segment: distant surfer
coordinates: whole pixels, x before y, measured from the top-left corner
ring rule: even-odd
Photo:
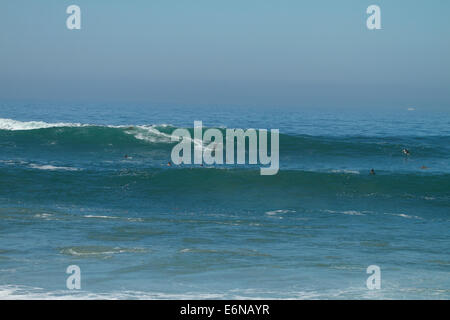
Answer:
[[[375,173],[374,169],[371,169],[370,172],[371,175],[375,175]]]
[[[410,153],[408,149],[404,148],[403,148],[402,153],[403,151],[403,154],[407,155],[405,156],[410,156]]]
[[[170,161],[168,161],[167,166],[171,166],[172,165]]]
[[[126,153],[124,156],[125,159],[128,159],[128,155]]]
[[[428,167],[424,165],[423,166],[422,164],[421,169],[428,169]]]

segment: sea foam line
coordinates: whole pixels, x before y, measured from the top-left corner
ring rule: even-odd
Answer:
[[[42,170],[59,171],[79,171],[83,169],[71,167],[61,167],[50,165],[44,165],[30,164],[29,166],[34,169]]]
[[[126,133],[132,135],[137,139],[149,142],[160,142],[171,143],[171,135],[160,131],[156,128],[164,128],[172,126],[168,124],[148,125],[99,125],[75,123],[66,123],[62,122],[58,123],[49,123],[41,121],[32,121],[24,122],[16,120],[0,118],[0,130],[15,131],[25,131],[52,128],[58,128],[97,127],[121,129]]]
[[[59,127],[78,127],[87,126],[77,123],[48,123],[41,121],[33,121],[25,122],[9,119],[0,118],[0,130],[8,130],[12,131],[25,130],[32,130],[48,128]]]

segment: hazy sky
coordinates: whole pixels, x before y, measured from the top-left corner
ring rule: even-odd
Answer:
[[[354,0],[176,0],[79,0],[75,1],[55,0],[0,0],[0,100],[97,101],[142,101],[153,103],[193,105],[208,104],[267,106],[387,107],[392,106],[450,108],[450,0],[398,0],[376,1]],[[82,30],[67,30],[66,25],[66,7],[72,4],[80,5],[82,12]],[[381,7],[382,30],[368,30],[366,26],[366,7],[374,3]]]

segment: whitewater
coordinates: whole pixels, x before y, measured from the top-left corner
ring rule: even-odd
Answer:
[[[200,298],[367,299],[389,298],[448,299],[450,295],[450,262],[447,252],[450,245],[450,136],[448,115],[423,113],[404,109],[379,115],[350,112],[293,112],[199,108],[195,114],[179,109],[133,107],[119,108],[98,105],[67,108],[47,103],[33,106],[4,104],[0,110],[0,299],[193,299]],[[275,176],[260,176],[257,167],[246,165],[167,165],[174,142],[169,138],[175,129],[184,128],[193,133],[193,120],[201,120],[207,128],[280,128],[280,172]],[[66,289],[66,267],[77,264],[82,271],[82,291],[72,293]],[[379,265],[382,273],[382,289],[374,293],[366,289],[367,266]],[[404,147],[412,154],[407,157],[401,152]]]

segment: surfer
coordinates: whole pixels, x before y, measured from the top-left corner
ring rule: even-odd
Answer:
[[[375,175],[375,172],[373,168],[370,170],[370,174],[372,175]]]
[[[421,169],[428,169],[428,167],[424,165],[423,166],[422,164]]]
[[[171,166],[172,165],[170,161],[168,161],[167,166]]]
[[[410,156],[410,153],[408,149],[404,148],[403,148],[402,152],[407,156]]]

